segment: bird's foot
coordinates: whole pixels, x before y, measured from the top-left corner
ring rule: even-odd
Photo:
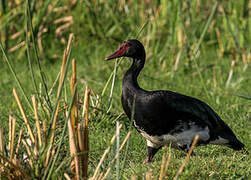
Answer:
[[[186,145],[184,146],[183,146],[178,147],[186,153],[186,155],[189,153],[190,149],[190,145]],[[192,150],[191,155],[192,156],[196,156],[196,155]]]
[[[147,158],[144,160],[143,164],[147,164],[152,162],[152,157],[151,159],[148,155]]]
[[[154,156],[161,147],[162,146],[157,147],[147,146],[147,157],[144,162],[144,164],[146,164],[152,162],[152,160]],[[154,144],[150,142],[151,146],[152,145]],[[149,145],[149,142],[148,143]]]
[[[192,151],[190,156],[194,156],[192,157],[197,156],[195,155],[197,154]],[[186,155],[189,153],[190,149],[186,149],[185,151]]]
[[[192,152],[190,156],[194,156],[193,157],[197,155],[193,152]],[[185,154],[188,154],[189,150],[188,152]]]

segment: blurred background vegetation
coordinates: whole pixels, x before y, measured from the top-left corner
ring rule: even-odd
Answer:
[[[38,57],[42,70],[42,76],[50,89],[60,70],[62,56],[70,33],[74,33],[74,42],[71,56],[75,58],[77,62],[78,81],[79,95],[83,94],[86,85],[88,84],[97,97],[100,111],[92,110],[90,116],[92,133],[89,140],[94,148],[90,156],[91,165],[94,167],[108,142],[103,139],[106,135],[110,136],[113,132],[116,119],[126,124],[125,133],[131,128],[130,121],[123,116],[118,116],[122,111],[120,100],[121,88],[121,80],[125,71],[129,67],[130,61],[124,60],[118,67],[113,83],[108,80],[114,70],[114,62],[103,62],[104,58],[109,55],[124,41],[128,39],[137,38],[144,44],[147,55],[146,65],[139,79],[139,84],[144,88],[149,90],[158,89],[168,89],[196,97],[209,103],[237,133],[250,149],[250,127],[248,123],[251,104],[251,70],[250,66],[251,60],[251,0],[177,0],[163,1],[117,0],[38,0],[34,1],[22,0],[1,0],[0,11],[0,36],[3,47],[9,59],[27,94],[32,94],[36,93],[31,80],[32,76],[29,68],[28,55],[32,61],[35,77],[38,81],[40,74],[39,67],[36,60]],[[0,54],[0,118],[2,126],[7,126],[10,111],[22,122],[16,104],[12,95],[12,89],[17,86],[1,53]],[[134,152],[128,153],[136,160],[125,161],[130,165],[121,176],[130,178],[129,174],[144,172],[144,168],[138,167],[138,162],[142,162],[145,154],[140,153],[145,145],[137,133],[133,131],[136,139],[132,139],[130,149]],[[227,168],[222,168],[223,174],[215,174],[215,178],[229,178],[247,177],[247,171],[250,175],[250,168],[232,171]],[[200,172],[191,165],[187,175],[193,175],[207,177],[212,169]],[[216,168],[222,159],[217,159],[212,168]],[[250,160],[245,160],[241,166],[248,166]],[[209,159],[204,160],[199,169],[204,167]],[[45,91],[41,90],[41,98],[46,96]],[[228,159],[222,167],[226,167],[231,159]],[[70,88],[66,87],[65,94],[69,93]],[[30,10],[31,17],[28,16],[28,5]],[[35,49],[28,54],[28,48]],[[176,171],[169,173],[173,176]]]

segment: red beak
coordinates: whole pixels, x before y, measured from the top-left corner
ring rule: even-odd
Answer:
[[[111,55],[105,58],[105,60],[109,60],[117,58],[124,56],[125,52],[125,47],[123,43],[119,48],[118,50],[117,50]]]

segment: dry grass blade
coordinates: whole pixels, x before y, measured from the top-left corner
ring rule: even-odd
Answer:
[[[121,151],[128,140],[131,134],[131,131],[129,131],[123,141],[119,149],[119,153]],[[116,155],[112,161],[113,164],[115,160],[116,160],[118,156],[116,153]],[[107,169],[107,171],[108,171],[108,170]]]
[[[97,180],[101,180],[103,176],[103,172],[102,172],[98,175]]]
[[[68,180],[71,180],[70,176],[66,173],[64,173],[64,177]]]
[[[46,154],[46,159],[44,163],[44,167],[48,166],[49,161],[51,156],[51,153],[52,145],[49,145],[48,150]]]
[[[167,148],[165,145],[163,152],[161,165],[160,172],[159,180],[162,180],[164,178],[164,174],[166,165],[166,156]]]
[[[85,152],[83,153],[85,154],[81,155],[82,163],[82,172],[84,179],[87,179],[88,169],[88,153],[89,149],[88,134],[88,126],[89,108],[89,107],[90,88],[87,86],[86,86],[84,102],[83,110],[84,124],[84,132],[83,143],[83,147],[80,147],[81,152]]]
[[[165,177],[167,171],[171,160],[172,154],[172,153],[173,152],[169,151],[168,159],[166,163],[164,172],[163,173],[163,177]]]
[[[78,180],[80,179],[80,175],[79,160],[77,154],[78,151],[77,150],[75,142],[75,139],[72,126],[71,120],[69,118],[68,123],[69,137],[69,141],[70,151],[71,157],[74,157],[74,165],[73,165],[71,169],[72,169],[73,172],[73,169],[72,168],[75,168],[76,178]]]
[[[217,85],[217,80],[216,76],[217,78],[216,73],[215,67],[212,68],[213,72],[213,77],[214,87],[218,86]]]
[[[218,28],[216,28],[216,33],[219,46],[219,57],[221,58],[222,57],[224,53],[224,49],[223,42],[221,36],[221,34]]]
[[[51,10],[56,13],[61,12],[68,10],[68,6],[64,6],[60,7],[56,7]]]
[[[146,172],[145,179],[148,180],[152,180],[153,175],[152,172],[148,171],[150,172]]]
[[[179,176],[182,172],[191,155],[194,148],[198,141],[199,137],[200,136],[196,135],[193,142],[191,147],[189,151],[186,156],[185,160],[184,161],[180,167],[174,179],[175,180],[177,180]]]
[[[61,73],[60,71],[57,75],[57,76],[52,85],[48,93],[50,96],[52,94],[53,90],[57,83],[59,78],[60,78]]]
[[[25,46],[25,41],[22,41],[22,42],[16,45],[8,50],[8,53],[11,53],[15,51],[24,46]]]
[[[71,33],[69,36],[69,38],[66,50],[64,51],[63,60],[60,73],[59,85],[58,89],[57,96],[59,96],[61,87],[63,82],[63,78],[64,78],[63,76],[66,68],[67,56],[69,53],[70,48],[74,35]]]
[[[121,145],[119,150],[121,151],[123,148],[125,144],[128,140],[131,134],[131,131],[129,131],[126,136],[124,140]]]
[[[138,180],[138,177],[136,175],[132,175],[131,178],[131,180]]]
[[[68,120],[69,137],[70,151],[71,156],[74,157],[74,164],[72,161],[72,168],[71,166],[72,172],[74,168],[75,169],[76,179],[80,179],[80,169],[79,164],[80,166],[79,160],[77,154],[79,150],[78,151],[78,147],[75,142],[75,137],[76,127],[78,127],[77,123],[78,121],[78,114],[77,101],[77,96],[78,95],[74,96],[74,100],[73,105],[71,111],[71,119]],[[74,95],[74,91],[76,87],[76,61],[74,58],[72,61],[72,75],[70,80],[71,94]]]
[[[169,153],[167,161],[166,159],[167,147],[164,148],[162,159],[160,174],[159,180],[161,180],[165,178],[167,170],[171,160],[171,156],[172,154],[170,150],[171,149],[169,145]]]
[[[77,129],[78,141],[78,142],[80,153],[83,149],[84,151],[84,141],[83,132],[83,128],[79,122]]]
[[[22,137],[23,133],[23,129],[22,128],[19,132],[19,136],[16,148],[14,159],[14,164],[17,164],[17,154],[18,156],[20,146],[22,139],[23,135]]]
[[[57,28],[55,34],[56,32],[56,36],[61,36],[73,23],[73,21],[69,21],[69,22],[64,24]]]
[[[236,63],[236,62],[234,59],[231,64],[231,68],[230,69],[228,78],[226,82],[226,87],[229,87],[230,82],[232,78],[234,67]]]
[[[62,88],[63,81],[63,78],[65,71],[66,62],[67,58],[67,50],[64,51],[64,52],[62,64],[60,74],[59,84],[57,94],[58,97],[61,98],[59,97],[60,93],[60,89]],[[56,123],[58,113],[59,109],[59,104],[58,102],[55,113],[53,120],[52,127],[52,134],[50,142],[50,144],[53,144],[54,140],[55,133]],[[48,155],[50,156],[50,152]],[[60,98],[59,100],[60,102]]]
[[[23,35],[21,34],[25,32],[22,30],[20,31],[15,33],[10,36],[10,39],[13,40],[20,36],[21,35]]]
[[[28,132],[33,143],[35,143],[35,138],[32,131],[29,123],[25,113],[24,112],[21,102],[18,95],[17,94],[16,90],[14,89],[13,88],[13,93],[16,100],[18,104],[19,109],[22,115],[26,126],[27,126]]]
[[[66,50],[68,55],[69,52],[71,43],[74,37],[74,34],[72,32],[69,36],[69,38]]]
[[[3,140],[3,130],[4,129],[0,128],[0,154],[3,154],[4,147]],[[1,159],[0,163],[3,163]]]
[[[74,102],[71,113],[71,119],[72,123],[73,135],[75,138],[75,130],[77,126],[78,128],[77,122],[78,124],[78,110],[77,105],[78,99],[77,101],[77,96],[75,96]],[[77,75],[76,68],[76,61],[74,58],[72,61],[72,76],[70,80],[71,92],[72,96],[73,95],[76,84],[76,73]]]
[[[69,22],[73,22],[73,16],[65,16],[67,17],[60,18],[54,21],[53,24],[56,24],[68,22],[71,21]]]
[[[52,155],[54,155],[54,157],[50,159],[50,163],[48,167],[47,166],[44,175],[42,179],[50,179],[53,173],[55,173],[55,169],[56,162],[58,159],[61,148],[62,145],[65,138],[65,133],[67,128],[67,124],[70,117],[70,113],[73,105],[74,99],[76,95],[76,88],[75,88],[73,97],[72,97],[68,111],[67,116],[66,116],[62,132],[61,133],[59,139],[59,141],[55,147],[54,149],[53,147]],[[55,150],[55,148],[57,148],[56,151]],[[55,153],[55,156],[54,154]]]
[[[104,176],[100,178],[102,179],[100,180],[105,180],[106,178],[109,174],[111,170],[111,167],[109,167],[106,172]],[[93,177],[92,180],[94,180]],[[102,174],[103,174],[103,173],[102,172]],[[97,179],[97,178],[96,177],[96,179]]]
[[[32,160],[31,156],[32,156],[30,148],[27,143],[24,139],[22,139],[22,143],[23,143],[26,149],[27,155],[28,155],[27,160],[29,162],[31,169],[33,166]]]
[[[43,54],[43,50],[42,39],[42,34],[48,31],[46,27],[45,29],[42,24],[41,26],[40,24],[39,29],[37,36],[37,40],[38,46],[40,53],[41,54]]]
[[[96,179],[100,168],[106,156],[109,152],[111,147],[109,146],[104,152],[97,166],[93,176],[91,179],[93,180]],[[111,142],[111,146],[114,142],[116,137],[116,133],[112,138],[110,144]],[[122,125],[123,124],[120,124],[119,129],[121,129]]]
[[[120,164],[119,160],[120,146],[120,134],[119,123],[120,125],[119,121],[116,121],[116,160],[117,158],[116,165],[116,170],[117,180],[119,180],[120,174]]]
[[[50,144],[53,144],[55,135],[55,131],[57,119],[58,112],[59,110],[59,106],[60,96],[62,88],[66,73],[67,58],[70,51],[71,44],[74,36],[72,33],[69,36],[69,38],[66,50],[64,51],[63,60],[61,68],[59,83],[57,94],[58,99],[58,103],[57,103],[54,116],[53,115],[53,120],[51,128],[52,132],[51,135]],[[51,152],[47,153],[47,159],[51,158],[50,157],[50,153]]]
[[[37,106],[36,99],[35,95],[32,95],[32,100],[34,111],[35,118],[36,124],[36,128],[37,130],[38,142],[40,148],[42,145],[41,131],[39,122],[38,115]]]
[[[11,119],[12,122],[11,124],[12,126],[11,131],[11,135],[10,150],[10,160],[14,159],[13,158],[14,147],[15,135],[16,120],[11,114],[12,118]]]
[[[182,52],[182,48],[178,53],[177,57],[176,58],[175,64],[173,69],[175,70],[173,71],[177,71],[179,63],[181,56]]]
[[[10,113],[9,118],[9,130],[8,134],[9,132],[8,141],[8,150],[10,151],[11,142],[11,138],[12,126],[12,116]]]
[[[129,131],[123,141],[120,147],[119,148],[119,153],[121,151],[128,140],[131,134],[131,131]],[[111,167],[109,167],[106,172],[105,174],[101,179],[103,180],[107,177],[111,170]],[[117,153],[111,162],[111,163],[115,163],[114,162],[118,157],[118,153]],[[119,127],[118,129],[119,131],[121,127]]]
[[[169,151],[168,159],[166,161],[166,149],[165,147],[163,154],[161,168],[159,180],[161,180],[165,178],[167,170],[168,170],[168,167],[170,163],[172,154],[171,151]],[[170,150],[170,148],[168,149]]]
[[[60,74],[59,83],[57,94],[58,97],[60,93],[60,89],[62,85],[63,80],[63,76],[65,71],[66,66],[67,56],[68,55],[67,50],[64,50],[64,53],[62,62]]]
[[[108,169],[104,175],[101,180],[105,180],[109,174],[111,170],[111,168],[108,168]]]
[[[52,128],[52,133],[50,141],[50,144],[53,144],[55,135],[56,122],[59,110],[59,103],[58,103],[56,108],[55,115],[53,119],[52,127],[51,130]]]

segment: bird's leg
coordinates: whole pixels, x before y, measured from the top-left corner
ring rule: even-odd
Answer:
[[[187,145],[179,146],[181,150],[182,150],[187,154],[189,151],[191,147],[191,143],[190,146],[188,143]],[[193,151],[191,154],[191,156],[195,156],[196,155]]]
[[[152,160],[154,156],[157,152],[162,146],[155,144],[148,140],[146,140],[147,142],[147,157],[144,162],[144,164],[152,162]]]

